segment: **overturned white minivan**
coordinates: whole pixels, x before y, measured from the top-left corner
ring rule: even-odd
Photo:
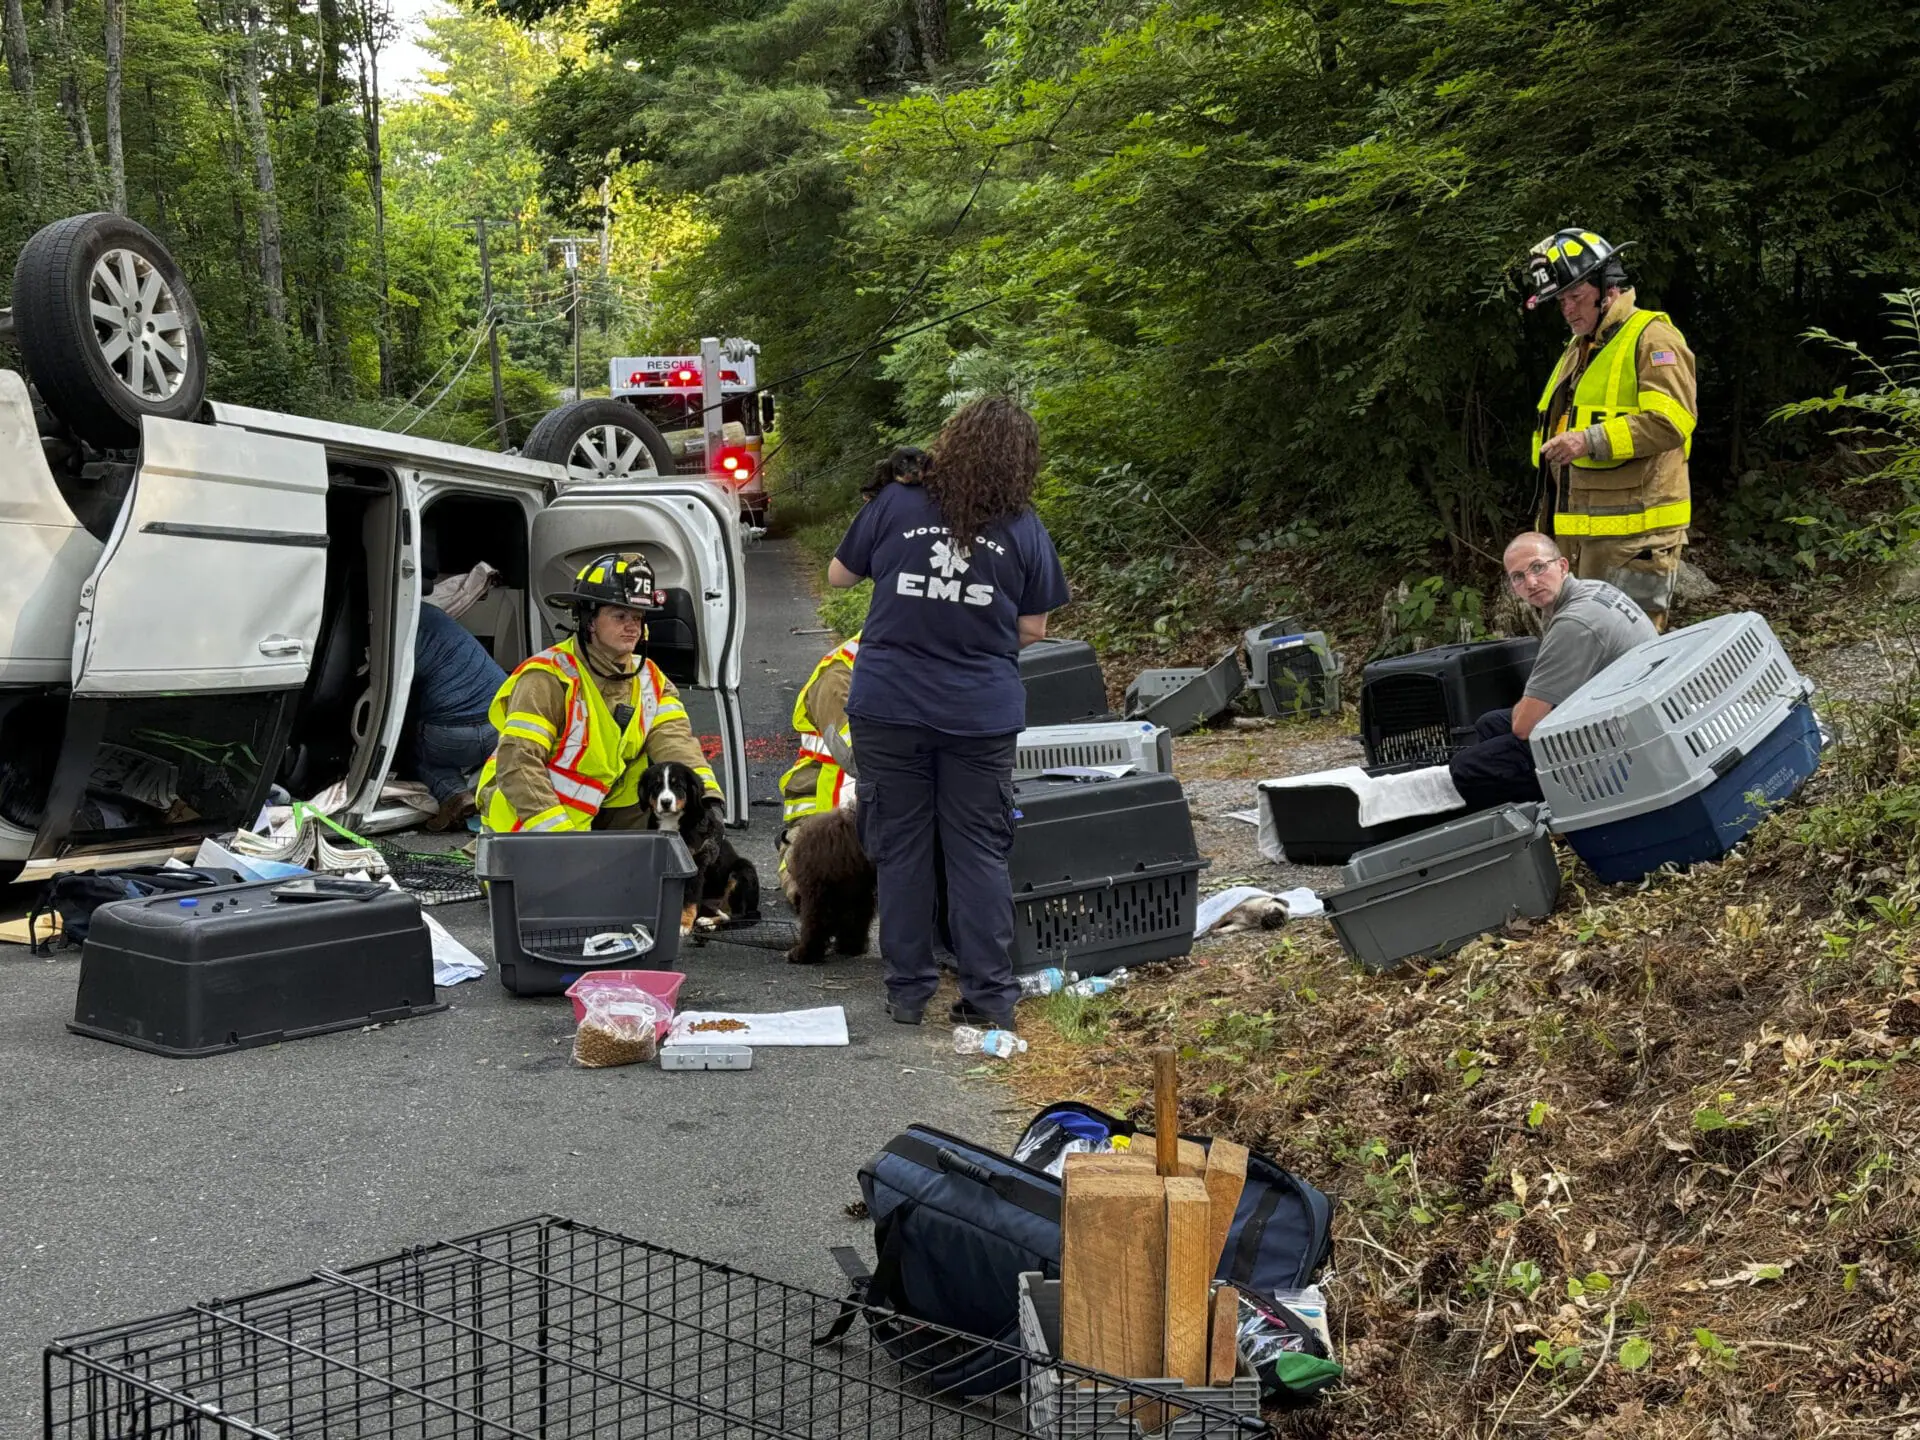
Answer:
[[[347,826],[388,827],[379,799],[401,749],[419,605],[436,580],[489,564],[501,574],[496,588],[460,617],[506,669],[553,640],[556,615],[541,604],[594,555],[618,548],[646,553],[667,596],[667,614],[652,624],[647,652],[681,690],[714,755],[735,824],[747,818],[745,751],[739,703],[745,584],[736,498],[697,476],[580,484],[561,466],[391,433],[204,401],[204,348],[190,293],[172,260],[149,232],[118,215],[86,215],[49,225],[24,247],[0,330],[10,331],[27,374],[0,368],[0,880],[157,858],[253,821],[275,782],[299,798],[343,783]]]

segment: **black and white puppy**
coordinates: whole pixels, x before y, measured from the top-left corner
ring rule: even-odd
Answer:
[[[809,817],[782,834],[779,845],[783,862],[781,888],[799,915],[799,936],[785,958],[791,963],[816,964],[826,960],[829,943],[841,955],[856,956],[865,953],[877,902],[876,870],[859,842],[854,809],[844,808]]]
[[[689,883],[680,924],[683,936],[695,928],[716,929],[732,918],[758,919],[760,882],[753,865],[733,849],[726,836],[724,820],[716,809],[705,804],[703,783],[691,767],[675,761],[650,764],[640,777],[639,798],[649,814],[649,828],[678,833],[687,846],[697,871]]]

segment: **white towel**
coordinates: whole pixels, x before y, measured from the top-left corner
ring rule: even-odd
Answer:
[[[1441,814],[1464,808],[1466,804],[1452,783],[1447,765],[1440,765],[1397,774],[1374,776],[1354,765],[1317,773],[1264,780],[1255,786],[1259,817],[1259,847],[1264,857],[1282,864],[1286,857],[1274,825],[1272,804],[1262,792],[1307,787],[1345,787],[1354,793],[1358,802],[1358,824],[1365,829],[1413,817]]]
[[[434,586],[426,597],[426,602],[441,608],[450,616],[458,618],[472,608],[500,578],[500,572],[485,561],[477,563],[469,572],[442,577]]]

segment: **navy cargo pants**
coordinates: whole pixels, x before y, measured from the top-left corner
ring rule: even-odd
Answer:
[[[1543,799],[1529,743],[1513,734],[1511,708],[1488,712],[1475,721],[1476,743],[1455,753],[1449,761],[1450,778],[1469,810],[1481,810],[1509,803],[1537,802]]]
[[[1012,776],[1017,734],[985,737],[954,736],[927,727],[884,725],[853,718],[852,737],[859,770],[857,819],[861,843],[877,870],[880,947],[889,997],[897,1010],[923,1010],[938,984],[934,951],[939,867],[943,861],[951,937],[963,999],[992,1017],[1011,1020],[1019,993],[1012,973],[1013,909],[1007,862],[1012,840]]]

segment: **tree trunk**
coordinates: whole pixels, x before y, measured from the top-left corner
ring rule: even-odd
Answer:
[[[922,63],[931,77],[949,60],[947,0],[915,0],[916,18],[919,32]]]
[[[106,78],[105,83],[105,116],[110,208],[121,215],[127,213],[125,163],[121,116],[125,27],[125,0],[104,0]]]
[[[22,96],[32,98],[34,82],[24,9],[22,0],[5,0],[4,10],[0,15],[4,20],[5,58],[8,66],[11,88]]]
[[[252,154],[258,209],[260,272],[269,315],[276,324],[284,322],[286,313],[282,254],[281,219],[261,90],[261,66],[258,36],[264,22],[258,5],[250,5],[246,13],[241,59],[247,133]]]
[[[358,40],[363,125],[368,161],[368,179],[374,222],[374,266],[378,312],[377,343],[380,393],[391,394],[393,387],[390,324],[390,310],[385,233],[384,174],[381,147],[381,119],[378,66],[378,57],[392,22],[384,0],[363,0]]]
[[[67,119],[86,171],[93,204],[103,203],[104,183],[91,134],[90,115],[80,96],[78,63],[66,24],[65,0],[45,0],[44,10],[50,40],[54,50],[54,62],[59,78],[58,105]]]

